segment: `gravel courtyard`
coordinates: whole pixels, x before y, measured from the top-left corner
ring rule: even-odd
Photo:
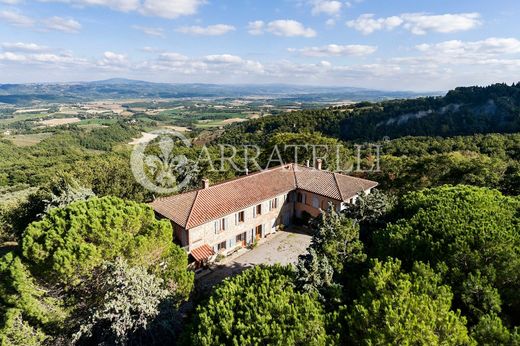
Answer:
[[[262,264],[280,264],[284,265],[298,262],[298,256],[307,252],[307,248],[311,241],[311,236],[304,232],[298,229],[289,229],[286,231],[280,231],[262,240],[257,247],[251,250],[244,250],[226,259],[220,264],[210,273],[198,279],[196,284],[198,288],[204,290],[218,283],[227,277],[235,275],[252,266]]]

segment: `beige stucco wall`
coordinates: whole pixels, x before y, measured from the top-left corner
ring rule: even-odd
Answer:
[[[262,206],[262,214],[254,217],[253,210],[257,204],[243,209],[245,218],[244,222],[235,225],[235,213],[225,216],[227,223],[227,229],[215,234],[214,220],[189,230],[189,251],[202,245],[207,244],[212,247],[224,241],[235,240],[237,235],[247,232],[248,240],[251,236],[251,231],[260,225],[264,225],[265,229],[264,234],[268,235],[274,231],[272,227],[273,221],[278,219],[277,224],[284,222],[282,214],[287,213],[290,222],[294,208],[292,202],[289,202],[288,193],[277,195],[278,201],[278,207],[269,211],[269,203],[270,199],[261,202]],[[229,242],[226,250],[230,250]]]
[[[236,236],[246,232],[248,242],[252,241],[255,228],[260,225],[264,225],[264,230],[263,235],[267,236],[276,230],[272,227],[275,220],[277,225],[283,223],[288,224],[292,221],[293,216],[301,217],[301,212],[306,211],[314,217],[318,216],[321,212],[322,206],[328,206],[331,202],[337,211],[343,210],[345,203],[306,191],[298,190],[293,192],[294,196],[290,196],[290,191],[284,194],[278,195],[278,207],[269,211],[269,203],[272,199],[262,201],[262,214],[255,217],[253,211],[257,204],[248,207],[244,209],[245,221],[236,225],[235,222],[235,213],[225,216],[227,226],[225,230],[217,233],[215,231],[215,220],[193,228],[188,231],[189,244],[186,244],[189,251],[206,244],[213,248],[218,244],[226,241],[227,245],[226,250],[222,253],[227,253],[239,245],[235,243]],[[296,196],[297,192],[306,194],[306,198],[305,203],[298,203]],[[313,198],[317,196],[319,203],[319,209],[313,206]],[[371,193],[368,189],[365,193]],[[356,197],[351,200],[355,201]]]

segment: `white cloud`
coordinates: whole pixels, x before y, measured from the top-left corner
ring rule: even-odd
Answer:
[[[22,0],[0,0],[0,3],[2,3],[10,5],[14,5],[18,4],[22,2]]]
[[[466,42],[458,40],[445,41],[437,44],[423,44],[416,46],[419,51],[425,53],[429,56],[442,56],[447,59],[451,59],[455,58],[460,59],[466,59],[477,62],[480,59],[485,59],[512,54],[520,54],[520,40],[513,38],[489,38],[484,40]]]
[[[301,53],[302,55],[315,57],[332,56],[361,56],[373,54],[378,48],[374,46],[364,45],[344,45],[328,44],[330,45],[319,47],[307,47],[300,49],[289,49],[289,51]]]
[[[172,19],[183,16],[196,14],[200,6],[206,3],[206,0],[43,0],[41,1],[54,2],[64,2],[79,6],[101,6],[110,8],[114,10],[125,12],[136,11],[141,14],[149,16],[153,16]]]
[[[5,53],[0,53],[0,61],[20,62],[22,62],[26,61],[26,56],[24,55],[11,52],[3,52]]]
[[[363,14],[355,20],[351,20],[346,22],[347,26],[361,32],[366,35],[374,32],[375,31],[386,29],[387,30],[391,30],[401,25],[403,21],[400,17],[396,16],[385,18],[377,18],[372,14]]]
[[[170,61],[184,61],[188,60],[188,57],[179,53],[175,52],[165,52],[160,54],[160,59]]]
[[[314,15],[325,14],[331,16],[337,15],[340,13],[343,4],[339,1],[319,0],[315,0],[311,2],[313,6],[312,9],[312,14]]]
[[[39,52],[43,51],[48,50],[48,47],[43,46],[33,43],[29,43],[17,42],[13,43],[7,42],[3,42],[1,46],[3,50],[13,52],[17,51],[22,52]]]
[[[278,36],[293,37],[297,36],[310,38],[316,36],[316,32],[311,28],[307,28],[301,23],[297,21],[293,20],[278,20],[272,21],[266,24],[264,21],[259,20],[255,21],[249,22],[248,26],[248,30],[249,34],[254,35],[260,35],[267,31],[273,34]]]
[[[152,27],[147,27],[135,25],[131,27],[133,28],[140,31],[150,36],[163,37],[164,37],[164,31],[162,28]]]
[[[365,34],[369,34],[379,30],[391,30],[397,27],[402,27],[407,30],[416,35],[423,35],[428,32],[449,33],[471,30],[481,24],[479,13],[469,13],[451,14],[433,15],[422,13],[407,13],[402,15],[383,18],[377,18],[372,14],[363,14],[356,19],[345,22],[347,26]]]
[[[73,5],[77,7],[92,6],[98,6],[107,7],[111,9],[124,12],[135,11],[139,9],[141,4],[141,0],[38,0],[44,2],[56,2],[67,3]]]
[[[16,11],[7,10],[3,10],[1,11],[0,12],[0,22],[3,21],[7,22],[9,24],[17,26],[25,27],[29,27],[34,25],[34,20]]]
[[[108,69],[119,70],[124,68],[128,68],[130,65],[126,55],[113,52],[109,51],[105,51],[103,55],[102,59],[97,62],[97,66]]]
[[[480,19],[480,15],[476,13],[447,14],[439,15],[432,15],[417,13],[413,13],[409,14],[404,14],[401,16],[405,23],[404,27],[416,35],[423,35],[430,31],[442,33],[450,33],[469,30],[474,28],[481,24]]]
[[[303,23],[293,20],[276,20],[268,23],[266,29],[269,32],[273,34],[278,36],[293,37],[299,36],[308,38],[316,36],[316,32],[313,29],[304,27]]]
[[[199,26],[188,26],[179,28],[175,31],[187,34],[197,35],[216,36],[223,35],[229,32],[236,30],[235,26],[224,24],[217,24],[215,25],[210,25],[205,27]]]
[[[169,0],[144,0],[144,1],[139,10],[140,13],[147,15],[173,19],[181,16],[190,15],[197,13],[199,7],[206,2],[203,0],[177,0],[173,1]]]
[[[14,51],[7,51],[3,53],[0,53],[0,61],[15,63],[30,64],[36,64],[60,69],[64,69],[68,66],[76,66],[83,65],[87,62],[85,59],[77,58],[69,53],[63,53],[41,52],[42,49],[38,49],[32,44],[23,44],[23,46],[19,44],[14,44]],[[7,44],[7,46],[11,46],[11,44]],[[44,49],[48,51],[48,48]],[[17,48],[19,52],[16,51]]]
[[[206,56],[204,60],[208,62],[215,63],[240,63],[243,61],[241,57],[235,55],[225,54],[221,54],[219,55],[210,55]]]
[[[260,20],[256,20],[258,21],[253,21],[248,23],[248,33],[252,35],[259,35],[263,34],[263,31],[265,26],[265,22]]]
[[[69,18],[64,18],[55,16],[50,18],[44,19],[42,22],[46,29],[54,30],[59,31],[70,33],[77,33],[82,28],[81,24],[77,21],[73,19]]]

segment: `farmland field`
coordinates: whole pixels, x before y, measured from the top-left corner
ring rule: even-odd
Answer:
[[[52,136],[52,133],[37,133],[35,134],[24,134],[14,135],[3,137],[6,139],[10,141],[17,146],[23,147],[35,145],[39,143],[46,138]]]

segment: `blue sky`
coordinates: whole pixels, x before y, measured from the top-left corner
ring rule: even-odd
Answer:
[[[349,0],[281,0],[277,1],[237,0],[0,0],[0,83],[17,82],[45,82],[91,80],[119,77],[165,82],[242,83],[278,83],[351,86],[399,90],[445,90],[456,86],[518,81],[520,74],[520,27],[517,23],[520,7],[518,0]]]

